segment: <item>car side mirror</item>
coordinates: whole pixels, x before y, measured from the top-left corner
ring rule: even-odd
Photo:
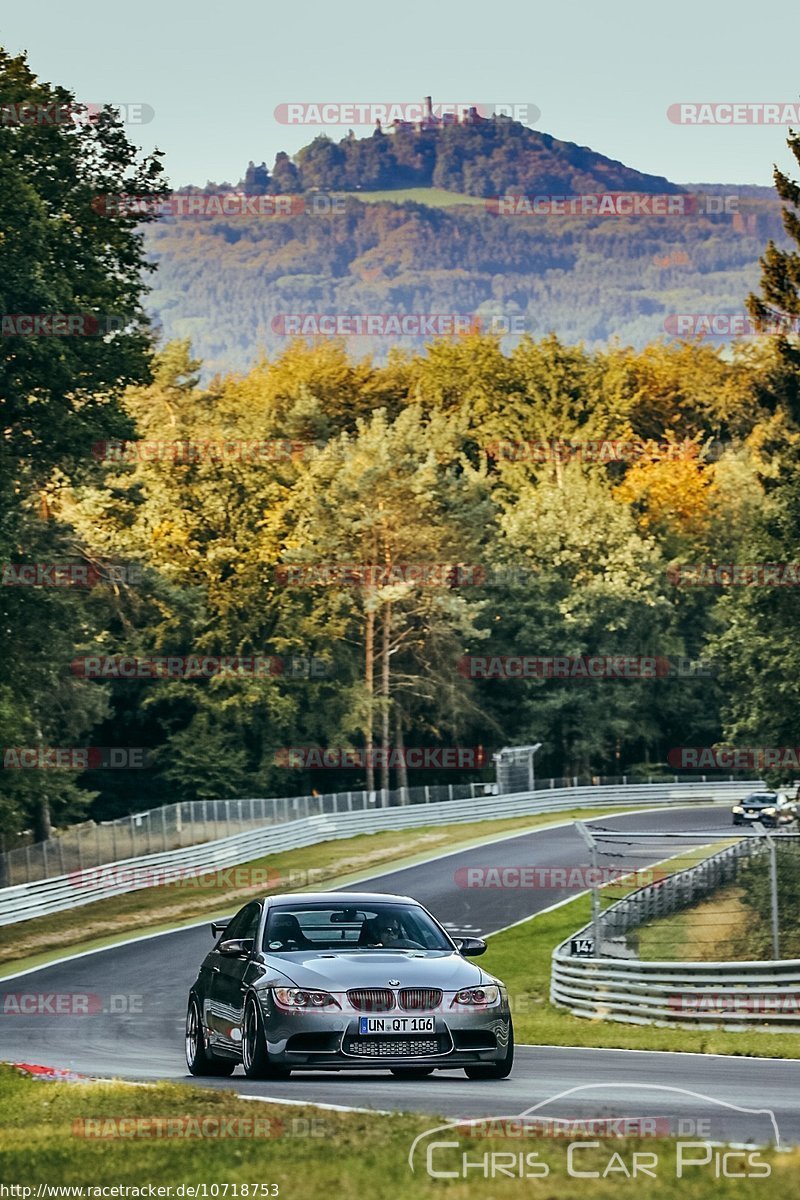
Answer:
[[[455,943],[460,953],[464,956],[478,956],[484,953],[487,949],[487,944],[485,940],[475,937],[465,937],[463,938],[455,939]]]
[[[220,942],[218,949],[222,955],[230,957],[247,957],[252,953],[254,945],[254,939],[232,939]]]

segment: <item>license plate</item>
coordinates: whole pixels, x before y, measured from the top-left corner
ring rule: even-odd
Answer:
[[[397,1034],[427,1032],[435,1032],[435,1022],[434,1017],[360,1017],[359,1032],[363,1034],[377,1033],[382,1034]]]

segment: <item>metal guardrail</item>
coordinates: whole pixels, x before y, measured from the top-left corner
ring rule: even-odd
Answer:
[[[316,814],[262,827],[200,845],[118,861],[0,890],[0,926],[88,904],[94,901],[178,879],[202,875],[287,850],[364,833],[423,826],[480,821],[540,813],[555,813],[581,807],[660,805],[732,801],[753,789],[753,782],[633,785],[604,787],[592,786],[438,801],[431,803]]]
[[[582,957],[569,953],[572,940],[591,940],[592,924],[572,935],[552,951],[550,1002],[568,1008],[573,1015],[638,1024],[674,1024],[739,1030],[765,1024],[800,1033],[800,960],[730,961],[649,961],[612,955],[621,948],[612,939],[643,923],[686,907],[734,879],[743,861],[766,850],[754,837],[749,837],[690,868],[634,892],[609,907],[600,917],[600,956]]]
[[[363,790],[272,798],[247,798],[187,801],[168,804],[108,821],[77,823],[55,833],[49,840],[7,848],[7,838],[0,832],[0,888],[54,878],[78,870],[135,857],[143,857],[216,840],[272,824],[277,824],[315,815],[471,798],[497,792],[506,793],[551,791],[582,786],[641,786],[645,784],[685,782],[676,775],[661,775],[631,782],[628,776],[594,776],[533,779],[533,771],[526,769],[513,780],[498,765],[498,784],[482,781],[460,784],[432,784],[401,789]],[[519,755],[520,749],[506,748],[500,755]]]
[[[638,1024],[674,1024],[717,1028],[740,1029],[766,1024],[800,1033],[800,960],[726,963],[648,962],[620,959],[554,959],[550,1000],[568,1008],[573,1015]]]
[[[429,785],[401,790],[373,791],[355,791],[284,797],[184,801],[134,813],[118,819],[100,822],[89,821],[70,826],[45,841],[15,847],[0,854],[0,888],[57,877],[73,871],[135,857],[141,857],[208,842],[251,830],[310,816],[387,806],[466,798],[483,793],[488,785],[472,783]]]

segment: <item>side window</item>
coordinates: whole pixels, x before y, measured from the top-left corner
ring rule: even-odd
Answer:
[[[242,922],[240,930],[234,936],[241,939],[255,939],[258,929],[261,913],[261,905],[254,903],[247,906],[242,915]]]
[[[257,930],[261,910],[259,905],[251,903],[246,906],[234,916],[222,936],[221,940],[254,938]]]

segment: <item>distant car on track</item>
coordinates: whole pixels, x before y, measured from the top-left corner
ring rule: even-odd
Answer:
[[[787,799],[784,794],[773,791],[763,791],[750,793],[742,802],[734,805],[731,811],[734,825],[751,824],[758,821],[768,828],[780,828],[791,825],[797,820],[798,806]]]
[[[503,1079],[511,1073],[514,1051],[513,1028],[505,985],[465,958],[483,953],[487,943],[476,937],[452,938],[422,905],[410,898],[378,893],[329,892],[275,896],[249,902],[228,922],[211,924],[217,943],[207,956],[190,991],[186,1025],[186,1059],[192,1075],[229,1075],[240,1062],[249,1078],[287,1079],[292,1070],[389,1070],[399,1077],[420,1078],[438,1069],[463,1069],[470,1079]]]

